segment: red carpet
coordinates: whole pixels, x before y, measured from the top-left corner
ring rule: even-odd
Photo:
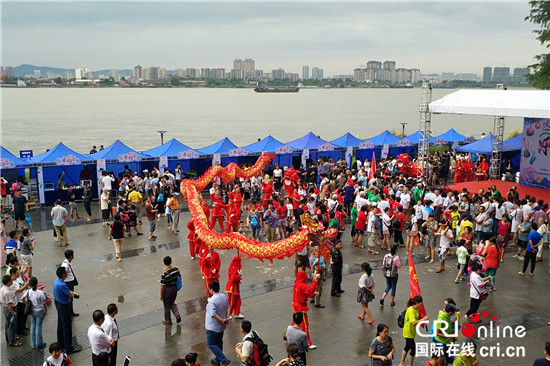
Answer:
[[[498,180],[491,180],[489,181],[475,181],[455,184],[448,186],[450,190],[456,190],[460,193],[464,187],[471,193],[477,192],[481,189],[487,190],[490,186],[495,185],[501,194],[505,196],[511,186],[515,186],[521,198],[528,194],[535,197],[537,200],[542,199],[546,202],[550,202],[550,190],[548,189],[529,187],[520,185],[517,183]]]

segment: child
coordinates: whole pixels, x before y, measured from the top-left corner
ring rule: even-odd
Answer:
[[[44,363],[43,366],[68,366],[72,364],[72,362],[66,354],[62,352],[62,346],[58,342],[54,342],[49,346],[49,350],[51,354]]]
[[[456,253],[458,260],[458,272],[457,276],[455,280],[455,283],[459,283],[463,279],[463,275],[465,270],[467,260],[468,252],[464,245],[465,241],[461,239],[458,243],[458,248],[456,252]]]
[[[238,233],[244,236],[245,237],[247,237],[246,230],[245,226],[243,221],[241,220],[239,223]]]
[[[361,303],[362,309],[362,314],[358,315],[358,319],[364,320],[364,316],[368,315],[370,320],[366,323],[371,324],[376,320],[372,317],[372,313],[368,307],[368,303],[372,301],[375,298],[374,293],[374,289],[375,283],[374,278],[372,275],[372,268],[368,262],[364,262],[361,266],[363,271],[363,275],[361,277],[359,281],[359,287],[357,297],[357,301]]]

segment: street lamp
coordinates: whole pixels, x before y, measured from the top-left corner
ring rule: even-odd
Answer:
[[[405,126],[409,123],[404,122],[399,124],[403,125],[402,126],[402,136],[405,137]]]
[[[161,145],[163,145],[163,137],[164,133],[168,132],[166,131],[162,131],[163,130],[159,131],[155,131],[159,133],[160,133],[161,141]]]

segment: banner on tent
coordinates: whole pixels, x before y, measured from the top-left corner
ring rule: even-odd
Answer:
[[[102,171],[106,170],[106,160],[104,159],[99,159],[96,161],[96,165],[97,171]]]
[[[228,155],[234,157],[243,156],[247,156],[248,154],[248,153],[244,148],[240,147],[238,148],[229,150]]]
[[[443,145],[447,143],[447,140],[445,138],[441,137],[434,139],[433,142],[435,145]]]
[[[288,154],[293,152],[293,150],[290,146],[286,145],[282,145],[284,146],[278,147],[275,150],[275,154]]]
[[[358,147],[360,149],[370,149],[374,148],[374,144],[370,141],[364,141],[360,143]]]
[[[168,168],[168,157],[166,156],[162,156],[160,157],[159,158],[159,169],[164,169]]]
[[[130,152],[126,154],[122,154],[118,156],[118,161],[121,162],[134,162],[141,161],[141,156],[140,156],[135,152]]]
[[[60,166],[69,165],[80,165],[81,163],[80,159],[77,158],[73,155],[69,155],[57,158],[56,157],[56,162],[55,160],[56,165]]]
[[[305,149],[302,151],[301,162],[304,167],[306,167],[307,160],[310,156],[309,153],[309,149]]]
[[[221,163],[221,154],[213,154],[212,164],[215,165],[220,165]]]
[[[195,159],[199,158],[199,154],[195,151],[190,149],[191,150],[180,152],[179,151],[177,155],[178,159]]]
[[[550,189],[550,163],[550,119],[528,118],[524,118],[523,142],[521,155],[520,174],[520,184],[524,185]]]
[[[351,166],[351,164],[353,153],[353,148],[354,147],[350,146],[346,148],[345,158],[348,165],[349,166]]]
[[[388,157],[389,150],[389,146],[388,144],[384,144],[381,152],[381,157],[384,159]]]
[[[43,172],[43,167],[39,166],[37,169],[37,176],[39,192],[39,200],[41,204],[44,204],[45,202],[44,183]]]
[[[334,146],[330,143],[324,143],[326,144],[319,145],[317,148],[318,151],[321,152],[333,151],[334,150]]]
[[[406,139],[401,139],[403,140],[398,141],[396,145],[399,147],[408,147],[412,146],[412,144],[410,140]]]
[[[0,169],[4,169],[15,168],[16,164],[15,166],[14,162],[6,158],[1,158],[0,161]]]
[[[476,137],[470,136],[468,137],[467,137],[462,141],[466,144],[472,143],[476,141],[475,138]]]

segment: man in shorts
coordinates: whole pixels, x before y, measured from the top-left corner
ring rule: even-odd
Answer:
[[[18,188],[16,196],[12,199],[12,211],[14,215],[15,230],[17,230],[20,223],[22,228],[23,227],[25,220],[26,213],[28,212],[28,202],[25,196],[22,195],[22,190]]]
[[[527,247],[528,242],[528,238],[531,228],[530,215],[525,215],[523,222],[519,224],[518,229],[518,242],[517,244],[518,250],[517,254],[512,257],[523,262]]]

